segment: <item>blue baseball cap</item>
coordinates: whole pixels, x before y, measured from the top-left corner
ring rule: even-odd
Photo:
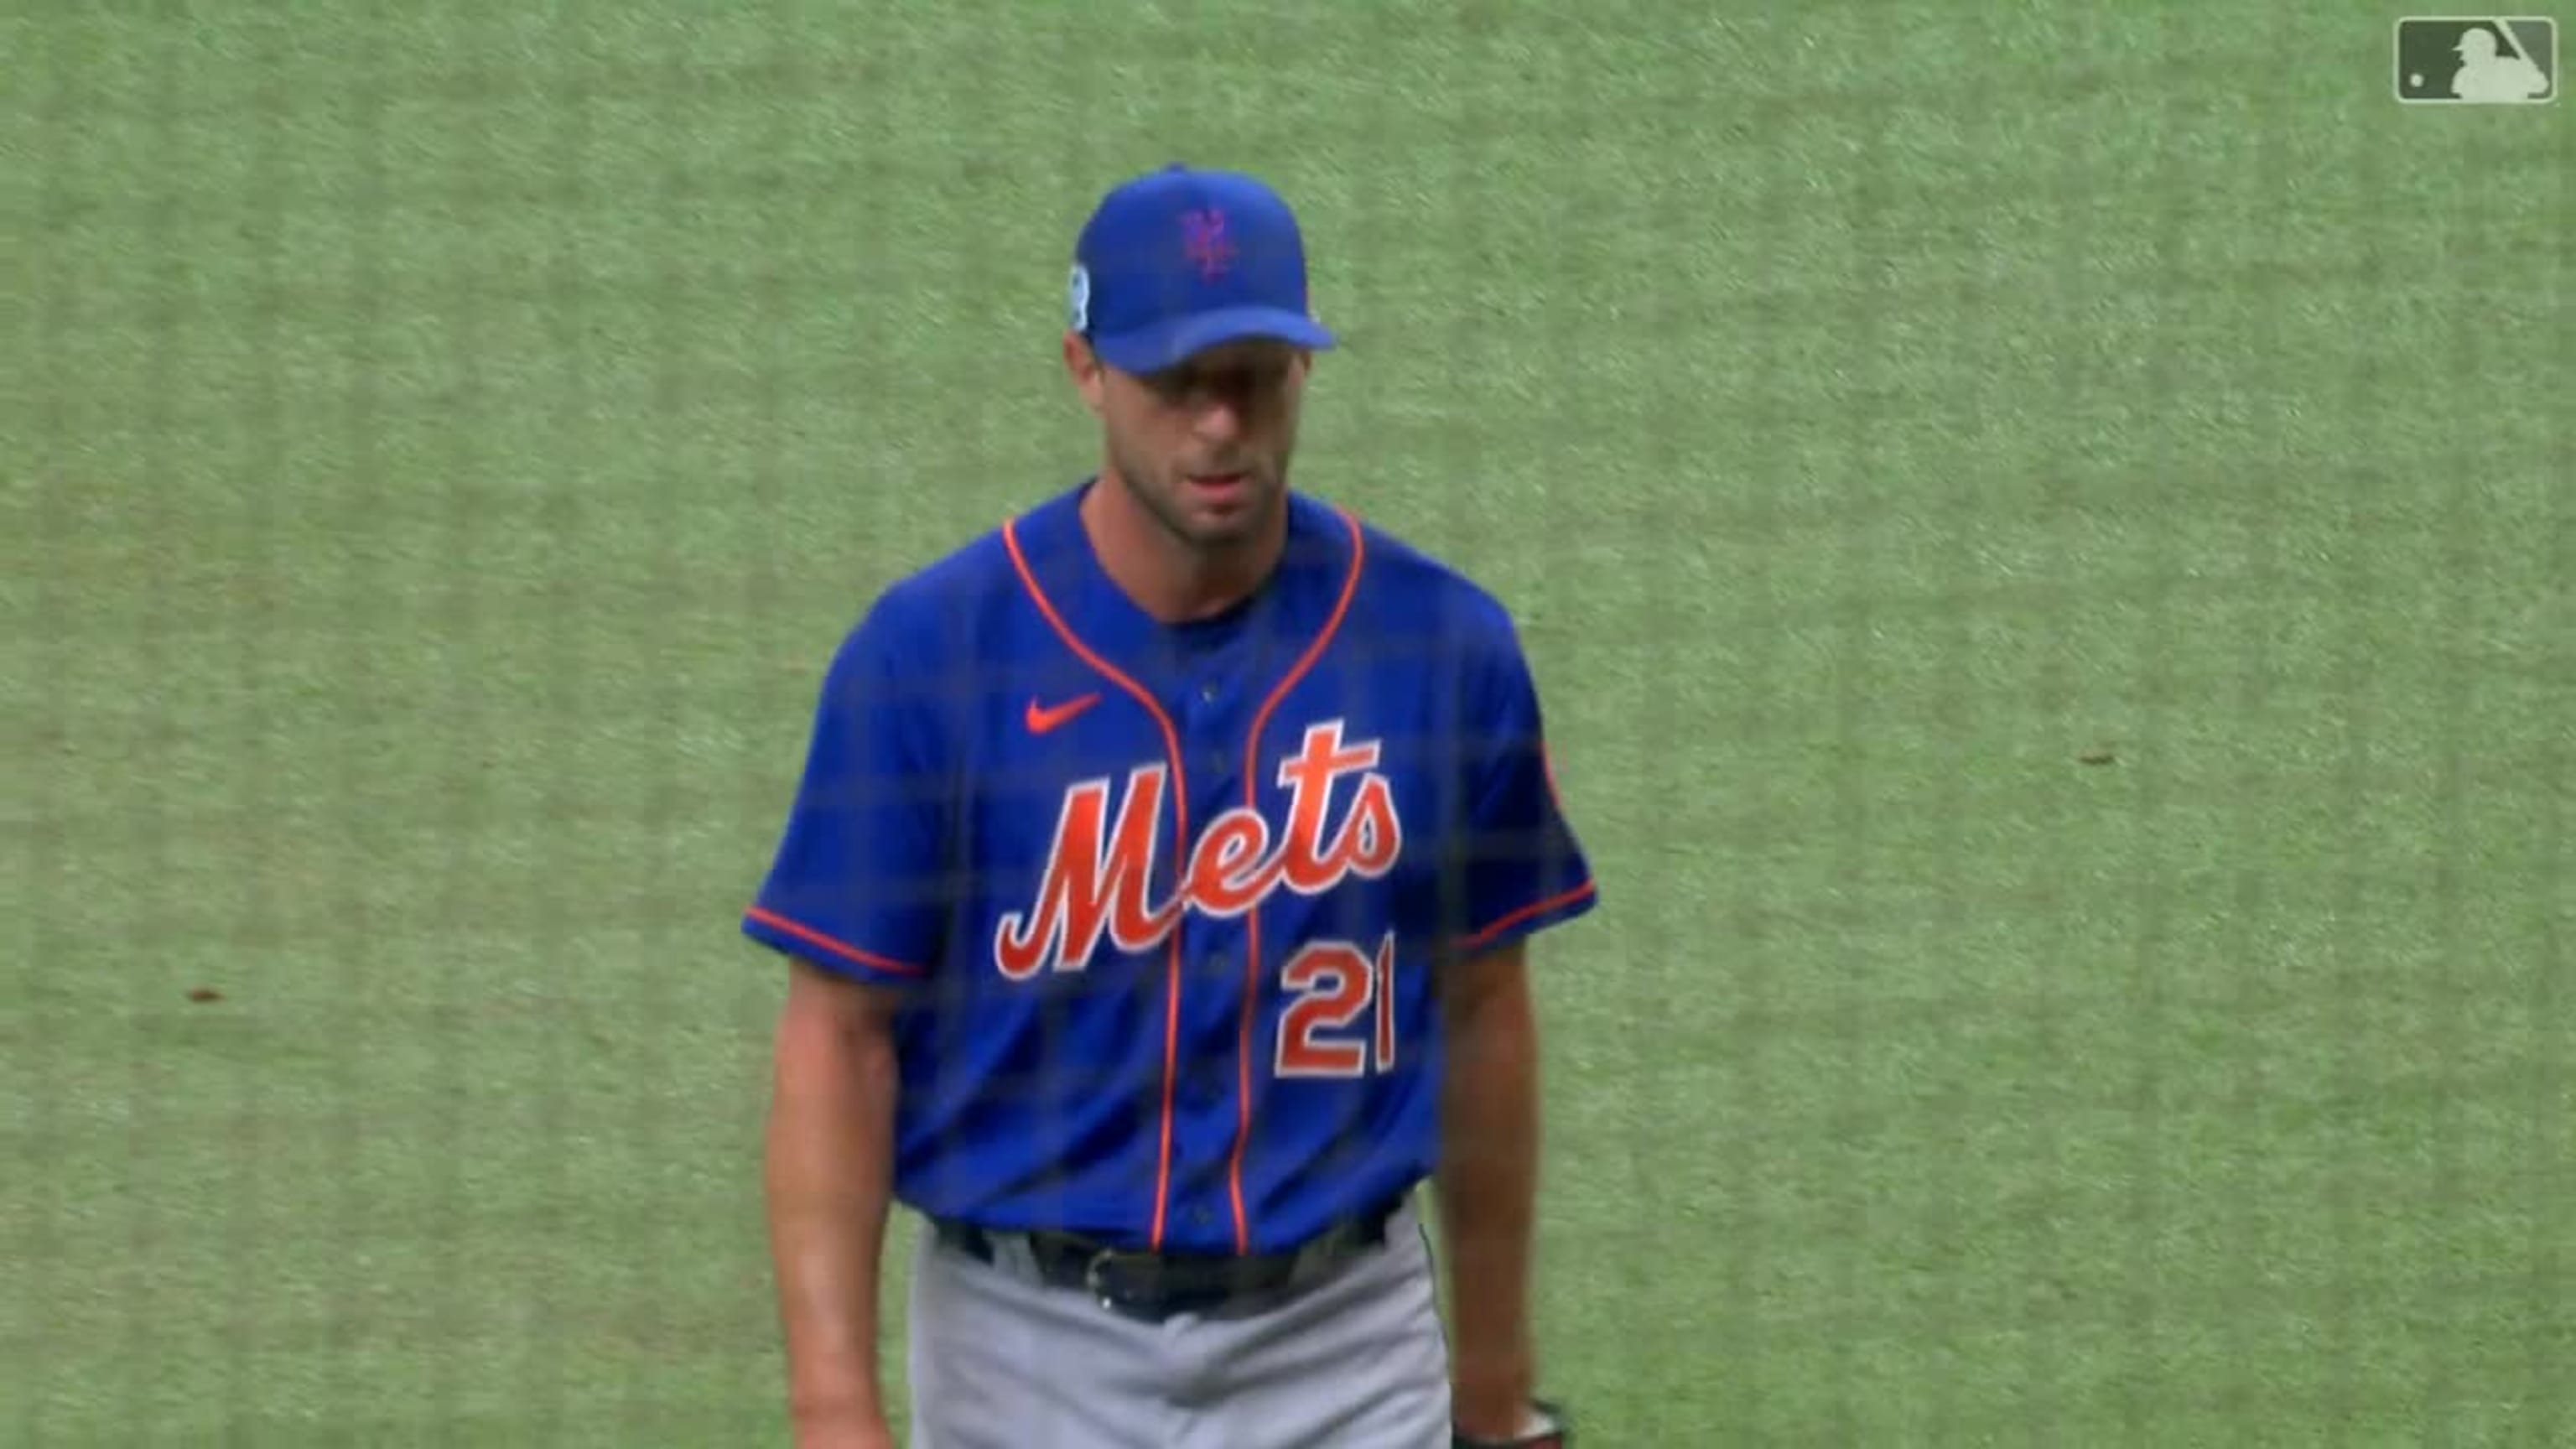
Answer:
[[[1209,347],[1246,338],[1274,339],[1307,348],[1330,349],[1337,339],[1312,314],[1301,233],[1290,207],[1270,186],[1248,175],[1174,165],[1121,183],[1103,198],[1078,237],[1068,290],[1068,324],[1111,366],[1135,375],[1162,371]]]

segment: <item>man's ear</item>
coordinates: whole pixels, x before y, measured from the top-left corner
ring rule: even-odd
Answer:
[[[1101,415],[1103,406],[1102,392],[1104,377],[1104,366],[1087,341],[1078,332],[1067,330],[1062,339],[1062,354],[1065,367],[1086,407],[1096,416]]]

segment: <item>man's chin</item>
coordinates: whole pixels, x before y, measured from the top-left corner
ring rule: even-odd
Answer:
[[[1192,517],[1185,536],[1193,547],[1207,552],[1219,552],[1247,547],[1259,541],[1263,534],[1262,522],[1257,516],[1214,518]]]

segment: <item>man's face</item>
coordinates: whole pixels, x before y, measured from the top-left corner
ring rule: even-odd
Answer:
[[[1067,361],[1089,406],[1102,419],[1110,463],[1151,515],[1172,535],[1195,548],[1218,552],[1257,539],[1283,506],[1310,354],[1286,343],[1251,339],[1207,349],[1166,372],[1145,376],[1126,374],[1106,365],[1077,337],[1067,338]]]

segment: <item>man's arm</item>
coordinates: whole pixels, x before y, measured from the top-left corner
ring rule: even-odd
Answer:
[[[833,977],[796,961],[775,1034],[773,1099],[767,1128],[765,1186],[772,1253],[789,1371],[789,1401],[796,1445],[803,1449],[892,1446],[883,1412],[878,1366],[879,1265],[889,1207],[897,1070],[890,1028],[894,999],[890,993]]]
[[[1507,1441],[1524,1432],[1536,1382],[1535,1351],[1528,1307],[1539,1144],[1538,1044],[1523,941],[1447,965],[1440,981],[1447,1056],[1441,1103],[1443,1148],[1434,1183],[1451,1288],[1453,1418],[1459,1433]]]

